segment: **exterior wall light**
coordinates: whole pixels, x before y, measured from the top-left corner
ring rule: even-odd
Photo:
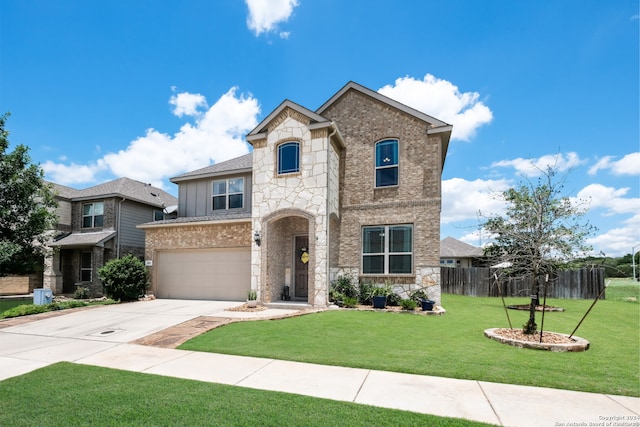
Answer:
[[[260,233],[257,231],[255,231],[253,237],[254,241],[258,247],[259,246],[261,245],[261,240]]]

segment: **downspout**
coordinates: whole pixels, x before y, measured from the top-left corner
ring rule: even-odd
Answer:
[[[116,258],[120,259],[120,238],[121,232],[120,234],[121,213],[121,209],[122,203],[127,199],[123,196],[121,201],[120,199],[118,206],[117,219],[117,228],[116,232],[117,232],[116,254]]]
[[[331,220],[330,222],[329,201],[329,197],[327,197],[325,210],[326,214],[326,281],[326,285],[325,304],[327,307],[329,303],[330,277],[330,262],[331,258],[330,249],[330,244],[329,240],[330,236],[330,228]],[[332,120],[331,126],[333,130],[328,136],[328,140],[327,173],[327,196],[329,196],[329,183],[330,175],[329,162],[330,156],[329,158],[331,143],[331,139],[337,132],[337,127]]]

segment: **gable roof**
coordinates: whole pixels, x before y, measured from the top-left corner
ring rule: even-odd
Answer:
[[[149,205],[160,207],[173,205],[178,203],[177,198],[161,189],[130,178],[124,177],[87,188],[79,190],[53,183],[54,189],[60,197],[66,198],[73,201],[78,201],[111,197],[122,197]]]
[[[446,127],[450,131],[453,126],[413,108],[399,102],[395,100],[370,89],[355,82],[350,81],[320,107],[316,111],[316,113],[321,114],[330,106],[333,104],[347,92],[350,90],[355,90],[393,107],[430,124],[432,128],[444,128],[439,131],[446,131]]]
[[[252,171],[253,163],[253,153],[248,153],[248,154],[222,162],[211,165],[171,178],[170,181],[176,183],[181,181],[198,177],[212,177],[227,174],[230,172],[235,172],[240,173]]]
[[[416,118],[428,124],[427,134],[440,134],[442,146],[442,165],[444,165],[453,126],[434,117],[399,102],[395,100],[370,89],[355,82],[350,81],[331,97],[320,107],[315,112],[321,115],[332,105],[350,90],[354,90],[392,107]]]
[[[265,136],[266,129],[272,121],[278,117],[283,111],[289,108],[310,119],[311,123],[310,128],[319,128],[331,126],[331,121],[312,111],[296,103],[286,99],[264,119],[246,136],[246,140],[250,143],[255,140],[264,138]]]
[[[440,257],[455,258],[471,258],[482,257],[484,253],[482,248],[473,246],[451,237],[447,237],[440,242]]]

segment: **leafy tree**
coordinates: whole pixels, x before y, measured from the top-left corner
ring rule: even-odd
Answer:
[[[27,146],[19,145],[12,152],[8,152],[9,143],[8,138],[9,132],[4,128],[9,112],[0,117],[0,276],[12,274],[29,274],[42,267],[41,255],[46,236],[45,231],[51,229],[56,220],[55,208],[56,204],[51,186],[45,182],[42,169],[37,165],[31,164]]]
[[[530,277],[535,289],[531,290],[536,296],[534,304],[539,304],[541,281],[546,285],[548,281],[543,279],[552,276],[563,264],[580,256],[584,256],[591,248],[586,242],[586,238],[596,230],[588,222],[584,223],[579,222],[587,211],[584,201],[572,202],[570,198],[562,195],[566,177],[558,178],[556,168],[547,167],[536,182],[527,181],[519,183],[515,188],[510,188],[501,194],[507,206],[505,216],[496,215],[488,217],[482,225],[493,237],[493,242],[486,248],[485,253],[493,263],[508,266],[501,273],[515,277]],[[530,320],[525,327],[525,332],[533,333],[537,330],[533,313]]]
[[[148,286],[148,272],[143,262],[139,259],[130,254],[123,257],[111,260],[98,270],[98,276],[103,283],[104,292],[109,297],[115,300],[126,301],[136,301],[139,297],[143,296]]]

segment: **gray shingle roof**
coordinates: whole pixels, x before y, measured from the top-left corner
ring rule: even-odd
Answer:
[[[80,233],[73,233],[59,240],[49,243],[49,246],[56,247],[68,247],[91,246],[101,245],[112,238],[116,236],[116,231],[112,230],[105,230],[107,231]]]
[[[177,182],[189,178],[200,176],[204,177],[225,174],[236,171],[250,171],[253,166],[252,153],[251,153],[222,162],[211,165],[203,168],[188,172],[170,179],[171,182]]]
[[[190,217],[182,217],[171,219],[146,223],[138,227],[145,228],[145,226],[149,226],[185,224],[202,222],[217,221],[224,221],[251,220],[252,216],[251,212],[239,212],[235,213],[216,214],[206,216]]]
[[[466,258],[479,257],[483,256],[483,252],[482,248],[476,247],[455,239],[451,237],[447,237],[440,242],[440,257],[461,258]]]
[[[87,188],[79,190],[53,183],[54,189],[60,197],[66,198],[72,200],[84,200],[109,197],[122,197],[158,207],[176,205],[178,202],[177,198],[163,190],[136,180],[124,177]]]
[[[71,199],[77,195],[79,191],[79,190],[51,182],[48,183],[52,185],[54,191],[57,196],[66,199]]]

